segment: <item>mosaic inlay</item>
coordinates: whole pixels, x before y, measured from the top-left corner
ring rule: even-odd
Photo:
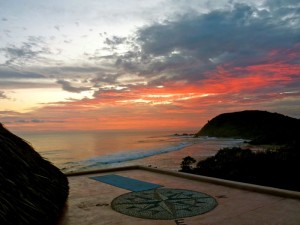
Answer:
[[[194,216],[208,212],[215,208],[217,205],[217,201],[212,197],[206,194],[194,191],[181,189],[177,189],[159,188],[161,189],[156,189],[138,192],[131,192],[120,196],[116,198],[112,202],[112,208],[116,211],[130,216],[148,219],[165,220],[169,220],[188,217]]]

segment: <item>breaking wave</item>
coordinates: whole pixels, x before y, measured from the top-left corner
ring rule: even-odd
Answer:
[[[171,152],[178,151],[193,144],[194,143],[188,142],[182,142],[175,145],[161,148],[158,148],[146,150],[136,150],[125,152],[118,153],[109,155],[101,156],[94,157],[89,159],[77,162],[72,162],[66,163],[64,168],[61,169],[65,172],[70,172],[82,170],[86,170],[96,168],[106,168],[112,166],[116,164],[121,164],[121,165],[129,161],[131,161],[149,157],[161,154],[163,154]]]
[[[127,152],[117,153],[115,154],[96,157],[86,160],[85,163],[92,164],[107,164],[120,163],[135,160],[144,158],[152,156],[171,152],[176,151],[178,151],[188,146],[192,145],[192,143],[184,142],[185,143],[180,143],[176,145],[163,148],[154,149],[146,150],[138,150]]]

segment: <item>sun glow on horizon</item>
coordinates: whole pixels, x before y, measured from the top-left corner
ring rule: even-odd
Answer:
[[[201,127],[210,119],[220,113],[255,109],[271,111],[295,117],[300,117],[300,35],[298,14],[300,7],[291,0],[274,2],[265,0],[234,1],[226,0],[207,4],[207,1],[192,1],[187,5],[180,1],[140,1],[136,0],[124,1],[98,1],[86,0],[83,4],[69,0],[30,2],[26,4],[15,4],[10,1],[1,1],[0,6],[0,40],[0,122],[17,130],[77,130],[150,129]]]
[[[8,111],[12,110],[21,113],[25,113],[33,111],[37,109],[37,108],[41,108],[48,104],[55,104],[61,102],[68,102],[78,100],[85,98],[91,98],[93,93],[88,91],[80,93],[72,93],[63,91],[59,88],[44,88],[40,89],[40,88],[31,89],[25,88],[27,89],[15,89],[8,94],[8,99],[2,99],[1,102],[0,111]]]

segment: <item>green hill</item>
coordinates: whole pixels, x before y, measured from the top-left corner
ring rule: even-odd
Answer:
[[[276,113],[272,113],[265,111],[254,110],[245,111],[220,114],[211,120],[195,135],[196,137],[201,136],[226,137],[250,139],[252,144],[289,144],[295,142],[300,139],[300,120]]]

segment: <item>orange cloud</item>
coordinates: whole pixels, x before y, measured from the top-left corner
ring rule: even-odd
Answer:
[[[184,80],[168,81],[160,86],[138,85],[132,85],[122,89],[99,90],[92,99],[86,99],[50,104],[33,112],[21,114],[27,122],[22,123],[22,129],[35,130],[94,130],[117,129],[173,129],[199,128],[205,124],[207,120],[220,113],[248,109],[273,109],[272,104],[276,106],[276,102],[291,101],[299,98],[300,93],[294,84],[300,81],[300,65],[279,61],[274,62],[270,59],[277,58],[280,51],[274,51],[269,54],[270,60],[260,64],[245,66],[236,66],[226,65],[218,66],[215,70],[205,73],[204,79],[192,82]],[[298,53],[290,51],[288,60],[293,60]],[[20,124],[11,122],[7,125],[17,130]],[[39,118],[43,123],[35,123],[29,118]]]

